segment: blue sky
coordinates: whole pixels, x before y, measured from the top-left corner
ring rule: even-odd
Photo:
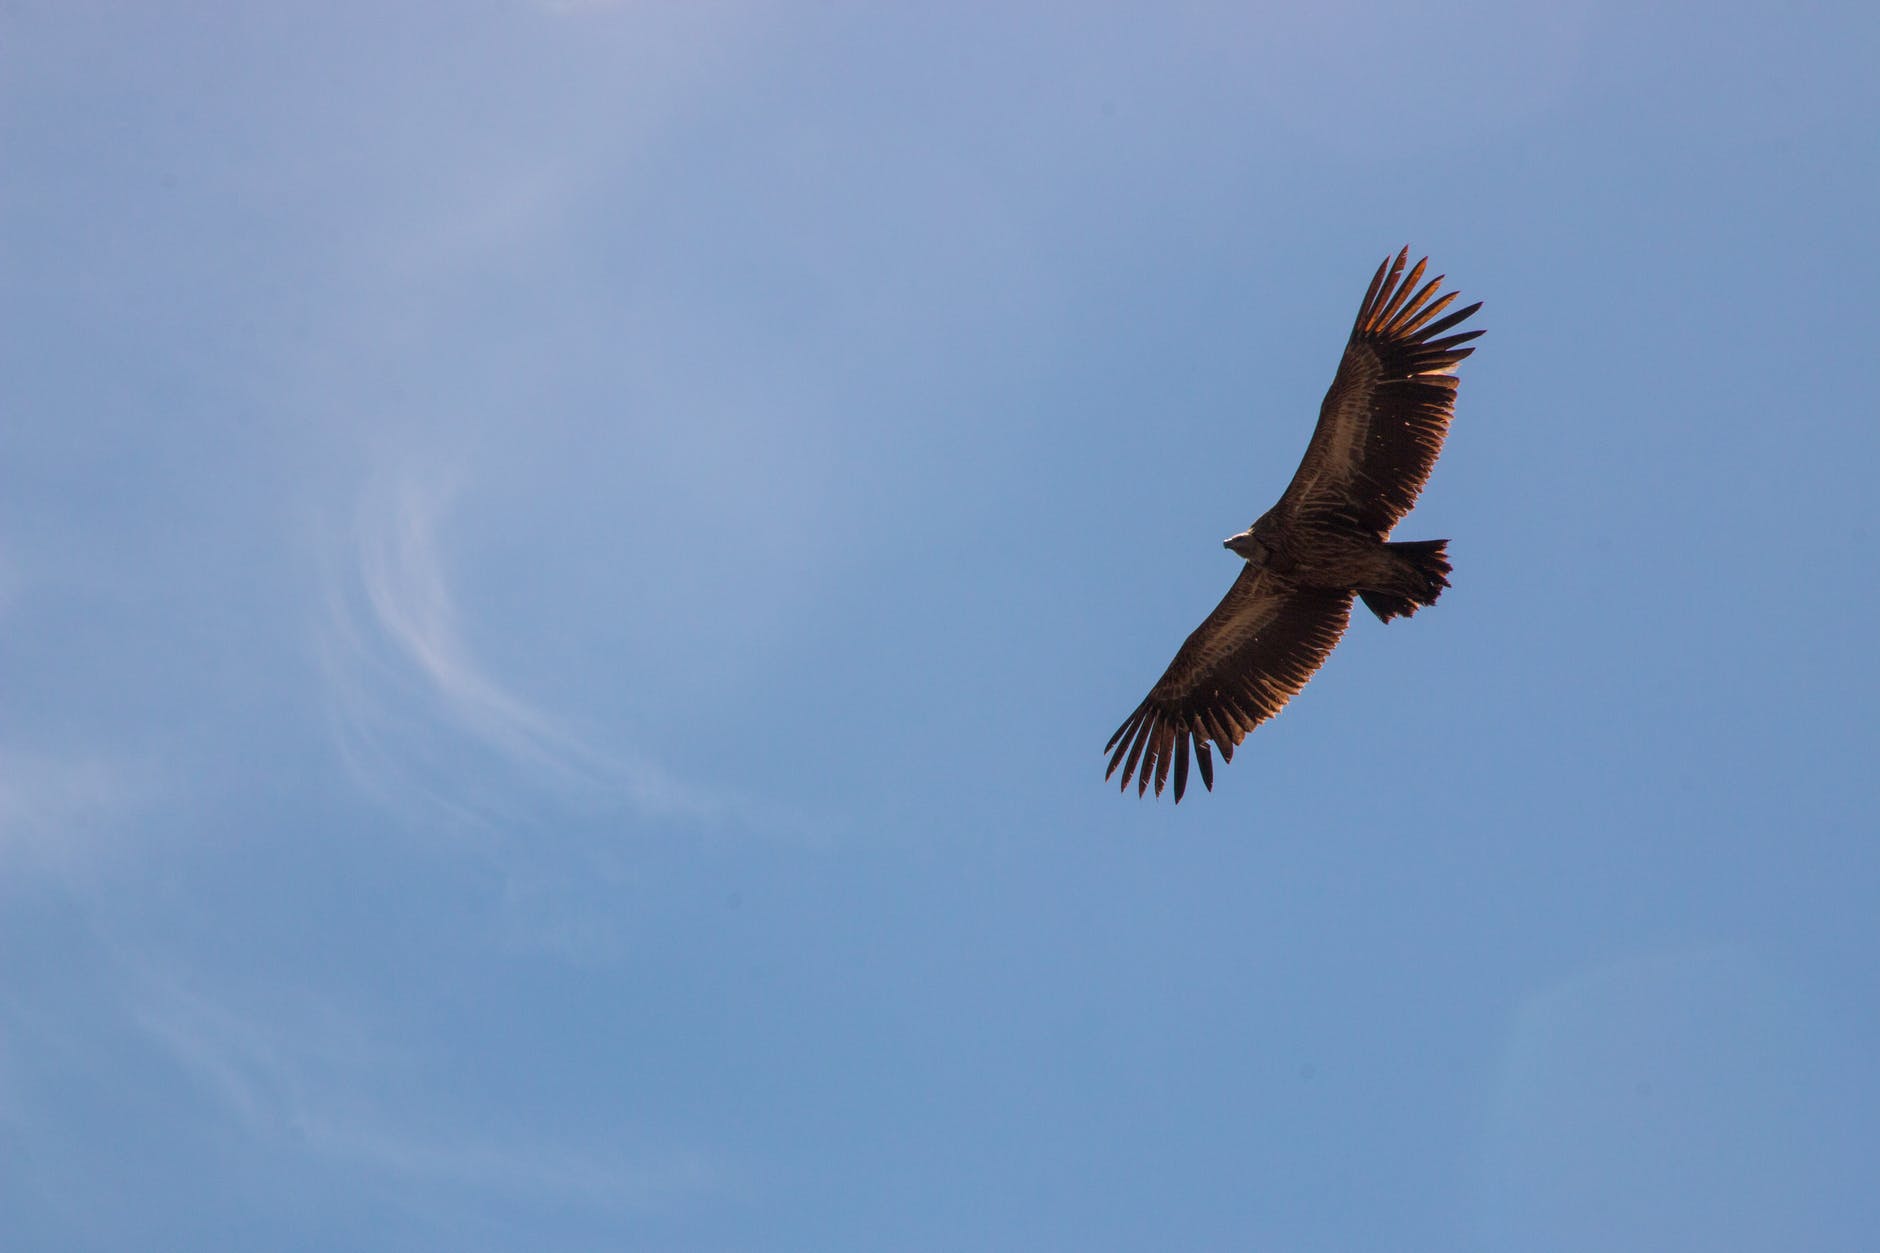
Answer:
[[[0,22],[0,379],[0,1242],[10,1249],[1866,1249],[1880,1223],[1880,976],[1873,478],[1879,20],[1858,5],[1238,6],[682,6],[495,0],[470,6],[14,4]],[[1435,610],[1384,628],[1364,614],[1303,695],[1178,809],[1104,785],[1102,745],[1235,574],[1218,542],[1267,508],[1292,473],[1371,268],[1406,241],[1485,308],[1447,451],[1401,538],[1450,536],[1455,584]]]

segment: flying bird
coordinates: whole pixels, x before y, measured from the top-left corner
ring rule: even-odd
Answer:
[[[1453,412],[1457,383],[1454,371],[1481,330],[1446,335],[1480,308],[1480,302],[1444,315],[1457,293],[1437,294],[1443,275],[1421,285],[1427,257],[1405,272],[1408,248],[1383,262],[1373,276],[1301,464],[1279,501],[1246,530],[1222,542],[1245,562],[1224,600],[1187,639],[1162,677],[1109,741],[1107,779],[1121,767],[1124,790],[1134,775],[1141,796],[1152,783],[1158,797],[1173,772],[1174,800],[1179,803],[1187,784],[1191,752],[1205,787],[1213,788],[1212,744],[1227,762],[1247,734],[1282,708],[1323,664],[1346,628],[1354,594],[1384,623],[1436,601],[1452,573],[1444,540],[1391,542],[1388,534],[1414,504],[1438,457]]]

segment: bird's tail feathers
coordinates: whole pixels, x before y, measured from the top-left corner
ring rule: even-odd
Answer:
[[[1435,603],[1443,590],[1449,586],[1448,576],[1452,568],[1446,556],[1446,540],[1390,542],[1383,546],[1391,561],[1391,587],[1387,589],[1360,589],[1360,596],[1366,606],[1384,623],[1396,616],[1412,616],[1419,607]]]

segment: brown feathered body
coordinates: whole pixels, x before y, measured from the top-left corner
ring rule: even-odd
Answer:
[[[1141,794],[1152,785],[1159,796],[1172,773],[1177,802],[1185,791],[1191,755],[1208,789],[1214,780],[1210,745],[1227,760],[1251,729],[1277,713],[1322,664],[1346,628],[1354,595],[1385,622],[1436,601],[1451,573],[1444,540],[1390,542],[1389,532],[1414,504],[1440,451],[1453,410],[1457,382],[1453,371],[1480,330],[1444,335],[1480,308],[1478,304],[1443,315],[1456,294],[1437,295],[1441,276],[1419,287],[1427,262],[1404,271],[1407,249],[1380,266],[1369,287],[1305,456],[1281,500],[1246,530],[1223,542],[1246,562],[1237,580],[1214,612],[1192,633],[1155,687],[1105,745],[1111,755],[1106,778],[1122,767],[1124,788],[1134,776]]]

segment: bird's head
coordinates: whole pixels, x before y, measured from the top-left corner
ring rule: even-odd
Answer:
[[[1224,548],[1234,552],[1250,563],[1256,565],[1263,564],[1268,556],[1267,546],[1255,537],[1252,528],[1229,537],[1223,541]]]

